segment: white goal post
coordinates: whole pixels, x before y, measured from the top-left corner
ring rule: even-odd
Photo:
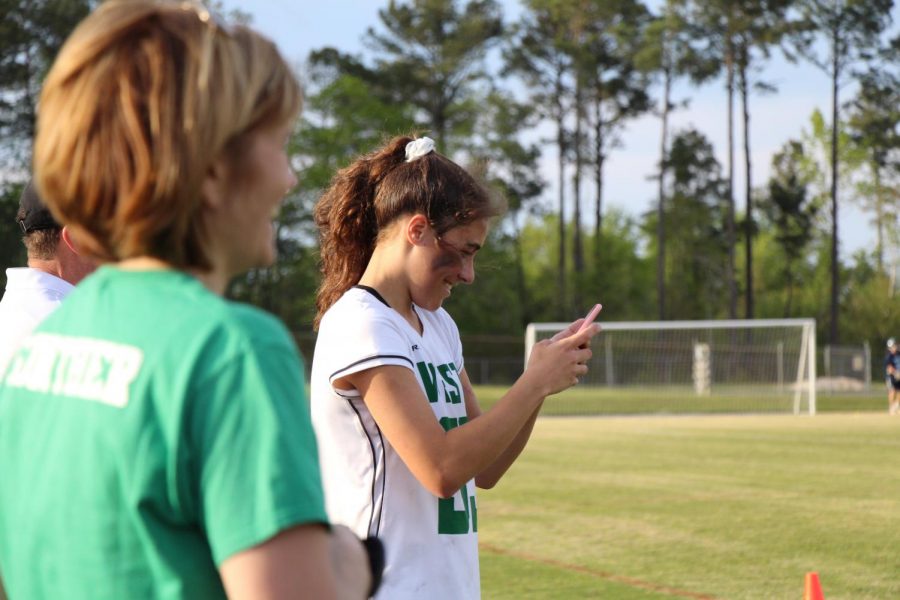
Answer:
[[[816,414],[816,344],[814,319],[759,319],[752,320],[651,321],[647,322],[601,322],[602,331],[594,338],[589,372],[579,386],[561,396],[559,402],[574,403],[571,412],[577,414],[632,413],[783,412]],[[532,323],[525,329],[525,363],[534,344],[564,329],[568,323]]]

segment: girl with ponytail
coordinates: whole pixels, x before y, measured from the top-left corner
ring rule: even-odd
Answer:
[[[545,397],[570,387],[586,372],[595,325],[578,332],[581,319],[551,340],[537,344],[522,376],[493,408],[482,413],[466,371],[458,328],[441,305],[455,286],[474,281],[474,261],[487,236],[491,219],[503,212],[499,202],[464,169],[436,151],[430,138],[398,137],[339,171],[315,208],[315,218],[320,231],[322,281],[317,298],[318,337],[312,366],[311,399],[313,423],[317,434],[328,513],[333,521],[349,526],[359,537],[377,536],[384,540],[387,552],[383,583],[377,598],[403,599],[480,598],[477,540],[478,521],[475,488],[494,486],[525,447]]]

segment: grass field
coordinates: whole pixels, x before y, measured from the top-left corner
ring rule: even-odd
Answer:
[[[900,599],[900,477],[894,461],[900,459],[900,417],[891,418],[881,409],[877,412],[835,413],[795,417],[790,415],[568,418],[540,418],[529,446],[496,490],[480,491],[479,508],[483,594],[485,599],[556,598],[664,599],[669,598],[801,599],[805,573],[817,570],[827,599]],[[491,390],[478,389],[481,398],[491,396]]]
[[[748,392],[746,388],[698,398],[690,389],[663,387],[656,389],[645,386],[633,388],[615,388],[576,386],[560,394],[548,398],[542,410],[543,415],[562,415],[566,416],[612,414],[693,414],[742,413],[793,413],[793,395],[789,393],[776,394]],[[887,411],[886,395],[880,386],[876,386],[868,393],[839,394],[817,393],[817,412]],[[508,389],[500,386],[476,386],[476,393],[483,408],[489,408]],[[807,413],[808,407],[804,399],[800,412]]]

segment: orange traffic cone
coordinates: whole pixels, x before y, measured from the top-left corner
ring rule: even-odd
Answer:
[[[806,574],[805,581],[805,585],[804,600],[824,600],[824,596],[820,584],[818,574],[815,572],[810,572]]]

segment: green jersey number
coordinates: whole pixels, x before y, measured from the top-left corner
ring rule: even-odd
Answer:
[[[468,497],[467,486],[464,484],[457,493],[461,495],[463,510],[455,510],[454,500],[455,496],[448,498],[438,499],[438,534],[466,534],[470,532],[477,532],[477,509],[475,497]],[[448,417],[441,417],[440,423],[444,430],[448,431],[467,422],[467,417],[463,416],[458,418]]]

